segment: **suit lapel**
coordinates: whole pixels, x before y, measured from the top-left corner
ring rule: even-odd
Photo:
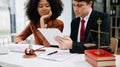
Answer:
[[[72,40],[77,41],[78,31],[79,30],[80,18],[76,18],[74,22],[73,20],[72,26],[71,30],[72,29],[71,31],[72,35],[71,33]]]
[[[94,22],[95,16],[94,18],[95,14],[95,10],[94,12],[93,10],[90,16],[86,27],[85,34],[85,41],[88,37],[88,35],[91,28],[95,21]]]

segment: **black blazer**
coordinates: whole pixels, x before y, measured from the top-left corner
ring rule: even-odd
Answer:
[[[77,37],[79,28],[79,24],[81,19],[80,18],[76,18],[72,20],[71,25],[71,32],[70,36],[73,41],[72,48],[71,50],[70,48],[70,52],[73,53],[84,53],[84,50],[89,49],[91,49],[86,47],[82,44],[87,43],[95,43],[96,45],[97,46],[91,48],[97,48],[98,42],[98,33],[94,32],[89,32],[91,31],[89,30],[98,30],[98,26],[97,21],[99,17],[102,21],[101,26],[101,31],[104,32],[110,33],[110,23],[111,25],[110,20],[108,16],[109,15],[99,12],[98,12],[94,10],[93,10],[88,20],[88,21],[85,32],[84,37],[84,42],[77,42]],[[105,35],[107,34],[101,34],[100,36],[101,40],[99,41],[101,41],[101,45],[104,46],[108,46],[110,42],[109,43],[110,39],[110,34]],[[90,34],[89,33],[92,35],[88,36]]]

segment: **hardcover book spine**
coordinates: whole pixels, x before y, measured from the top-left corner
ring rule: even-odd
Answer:
[[[88,56],[90,55],[85,54],[85,57],[91,58],[93,60],[97,62],[104,61],[117,61],[115,59],[103,60],[99,60],[93,59],[93,57]]]
[[[93,66],[91,67],[97,67],[97,66],[96,62],[90,59],[86,56],[86,53],[85,56],[85,60],[91,65]]]
[[[107,60],[103,61],[97,61],[93,59],[86,55],[85,54],[85,59],[88,63],[92,65],[92,67],[115,67],[116,65],[115,66],[115,61],[114,60],[110,61],[109,60],[105,61]]]

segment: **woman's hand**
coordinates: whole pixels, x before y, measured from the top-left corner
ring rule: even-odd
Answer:
[[[15,39],[14,42],[16,44],[25,44],[27,42],[25,40],[17,39]]]
[[[50,10],[49,14],[42,16],[41,15],[40,22],[41,28],[44,28],[45,26],[46,19],[47,20],[52,16],[52,12]]]

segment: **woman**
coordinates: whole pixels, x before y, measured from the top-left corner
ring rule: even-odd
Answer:
[[[64,25],[62,21],[57,19],[58,16],[60,16],[63,10],[63,5],[61,1],[62,0],[29,0],[26,6],[26,14],[27,16],[30,21],[30,22],[27,26],[19,35],[15,37],[14,42],[14,43],[18,44],[16,43],[25,43],[25,42],[24,40],[29,36],[32,34],[34,35],[35,40],[36,44],[43,45],[41,44],[45,44],[42,39],[41,34],[39,34],[37,28],[58,28],[62,33]]]

